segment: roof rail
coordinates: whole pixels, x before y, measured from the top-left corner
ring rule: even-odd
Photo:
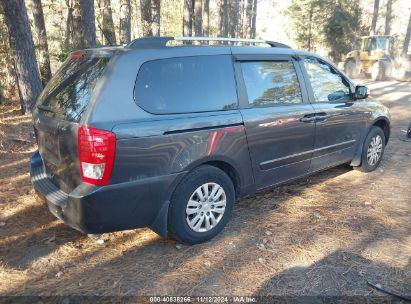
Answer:
[[[269,45],[272,47],[287,48],[291,48],[290,46],[277,42],[273,41],[253,39],[233,38],[208,37],[185,37],[177,36],[175,37],[168,36],[164,37],[151,37],[139,38],[132,41],[126,47],[133,48],[138,48],[161,47],[165,47],[169,41],[208,41],[231,42],[256,43],[264,43]]]
[[[174,37],[171,37],[167,36],[165,37],[147,37],[135,39],[130,42],[126,47],[133,48],[143,48],[148,47],[146,48],[155,47],[165,47],[168,42],[174,40]]]

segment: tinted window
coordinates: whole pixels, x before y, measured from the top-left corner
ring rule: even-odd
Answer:
[[[302,102],[302,96],[298,80],[294,66],[291,61],[264,61],[260,62],[242,62],[241,65],[246,88],[250,106],[268,106],[276,104],[293,104]]]
[[[173,58],[151,61],[143,64],[138,74],[135,90],[135,97],[137,104],[147,111],[156,114],[181,113],[211,111],[232,109],[237,107],[237,100],[236,89],[231,58],[228,54],[223,56],[204,56]]]
[[[56,74],[48,84],[42,93],[38,101],[37,105],[49,108],[59,114],[63,115],[65,119],[72,121],[79,121],[89,102],[93,90],[98,80],[101,76],[109,58],[88,57],[81,59],[69,59]]]
[[[340,101],[346,101],[350,99],[350,95],[349,84],[342,78],[338,72],[337,72],[326,63],[320,62],[315,59],[310,58],[306,58],[304,61],[305,65],[313,91],[315,100],[317,102]]]

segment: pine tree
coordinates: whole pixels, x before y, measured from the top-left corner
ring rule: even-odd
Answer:
[[[41,0],[31,0],[31,6],[34,22],[34,28],[37,35],[38,43],[38,55],[39,67],[42,83],[44,87],[51,78],[50,58],[49,54],[47,37],[44,18],[43,10]]]
[[[326,6],[322,0],[292,0],[291,4],[288,9],[288,14],[291,18],[293,22],[293,27],[295,31],[295,39],[299,48],[305,49],[311,51],[315,49],[314,46],[318,44],[322,38],[320,34],[323,30],[323,26],[325,21],[324,11]]]
[[[9,34],[10,46],[14,55],[14,64],[17,77],[18,89],[21,101],[21,108],[23,113],[30,113],[34,106],[35,102],[43,87],[41,82],[36,59],[35,50],[24,0],[2,0],[0,3],[4,12],[5,20]]]
[[[183,11],[184,9],[183,18],[183,36],[192,36],[193,19],[194,9],[194,5],[193,0],[184,0],[184,4]]]
[[[239,11],[239,2],[236,0],[231,0],[230,3],[230,13],[229,18],[230,16],[229,29],[229,34],[231,38],[236,38],[237,36],[238,25]]]
[[[195,36],[202,36],[202,0],[194,0],[194,26]]]
[[[204,5],[204,14],[203,18],[204,30],[204,36],[208,37],[210,34],[210,0],[205,0]]]
[[[376,34],[376,26],[378,17],[379,7],[379,0],[374,0],[374,5],[372,21],[370,31],[371,36]]]
[[[111,1],[109,0],[99,0],[98,5],[99,3],[99,8],[102,16],[101,29],[103,32],[104,39],[106,44],[111,45],[115,45],[116,43],[116,38],[113,19],[112,14]]]
[[[154,36],[160,36],[160,32],[161,16],[161,0],[150,0],[152,1],[151,6],[152,14],[151,12],[152,18],[152,31]]]
[[[390,35],[391,33],[392,14],[392,10],[393,0],[387,0],[386,13],[385,28],[384,35]]]
[[[228,35],[228,0],[220,0],[219,9],[219,36],[222,37],[227,37]]]
[[[411,35],[411,12],[410,15],[407,28],[406,35],[404,40],[402,54],[403,56],[407,56],[409,48]]]
[[[72,44],[74,49],[81,49],[95,47],[96,45],[96,34],[95,21],[94,0],[74,0],[73,9],[72,39]]]
[[[256,29],[257,11],[257,0],[255,0],[253,1],[252,14],[251,32],[251,38],[255,38],[256,36]]]
[[[131,5],[130,0],[121,0],[120,7],[120,44],[126,44],[130,42],[131,38]]]
[[[65,36],[64,45],[65,48],[68,48],[72,42],[73,21],[73,15],[74,7],[73,0],[66,0],[67,11],[66,24]]]
[[[361,36],[361,16],[362,12],[357,0],[339,0],[335,6],[327,6],[327,15],[323,26],[323,30],[325,37],[324,41],[330,50],[329,56],[336,62],[340,61],[342,59],[342,55],[348,53],[353,47],[353,43],[357,37]]]
[[[81,19],[82,21],[83,30],[82,32],[83,36],[82,38],[84,43],[84,47],[90,48],[91,47],[95,47],[96,45],[96,36],[95,19],[94,0],[80,0],[80,5],[82,17]]]

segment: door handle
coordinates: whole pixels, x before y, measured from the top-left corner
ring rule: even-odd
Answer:
[[[306,123],[313,122],[317,119],[316,118],[315,114],[310,114],[306,115],[302,117],[299,119],[300,121]]]
[[[323,113],[317,113],[315,117],[315,120],[318,121],[324,121],[331,117],[331,116],[326,113],[322,112]]]

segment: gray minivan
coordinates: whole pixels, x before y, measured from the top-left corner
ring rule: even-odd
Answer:
[[[390,122],[387,108],[369,98],[366,86],[357,86],[326,59],[308,52],[296,50],[277,42],[241,39],[185,37],[138,38],[126,46],[89,49],[72,53],[45,88],[38,100],[32,117],[39,150],[31,158],[31,180],[38,194],[45,198],[51,212],[70,226],[85,233],[95,234],[148,226],[162,236],[170,235],[189,244],[204,242],[218,234],[228,222],[235,200],[275,185],[347,162],[362,171],[372,171],[379,165],[390,134]],[[188,40],[219,41],[223,45],[190,45]],[[176,41],[183,41],[184,45],[175,45]],[[250,45],[234,46],[236,42]],[[254,46],[264,43],[270,47]]]

